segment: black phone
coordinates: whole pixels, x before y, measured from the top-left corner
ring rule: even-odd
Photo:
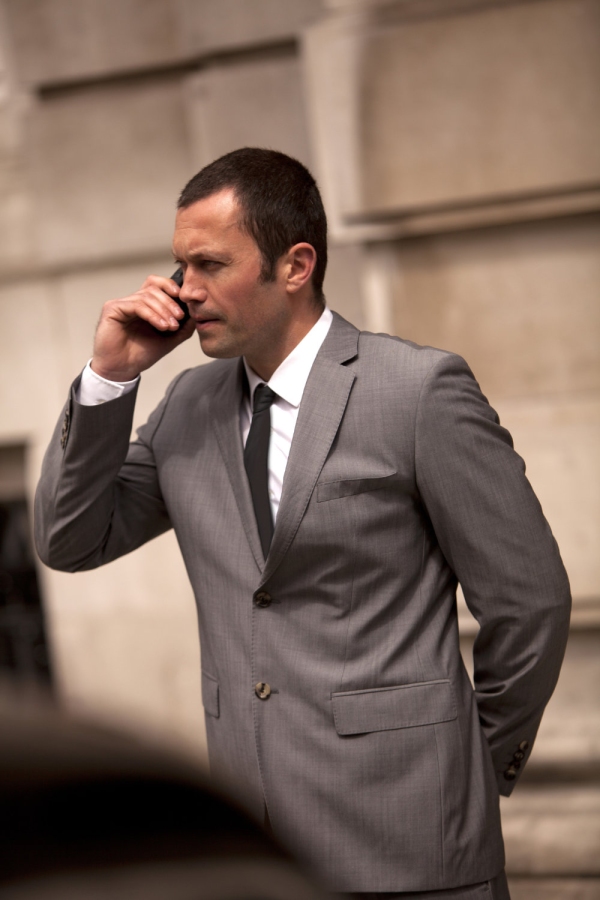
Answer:
[[[178,320],[180,329],[187,321],[190,317],[190,315],[187,304],[179,299],[177,296],[174,300],[182,310],[184,313],[183,319]],[[183,286],[184,274],[182,268],[180,267],[172,274],[171,279],[177,283],[180,288]],[[159,329],[155,329],[159,334],[167,336],[175,334],[176,332],[171,330],[161,331]]]

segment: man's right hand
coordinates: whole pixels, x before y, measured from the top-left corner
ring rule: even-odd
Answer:
[[[97,374],[111,381],[123,382],[132,380],[192,335],[195,330],[194,321],[190,319],[179,329],[179,320],[185,315],[172,298],[179,295],[179,286],[171,279],[151,274],[137,292],[125,298],[109,301],[105,304],[96,330],[91,368]]]

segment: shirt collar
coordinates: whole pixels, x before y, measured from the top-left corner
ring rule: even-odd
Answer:
[[[278,367],[267,384],[277,395],[294,407],[299,407],[309,374],[318,352],[329,330],[333,317],[331,310],[326,307],[316,323]],[[258,385],[265,382],[249,367],[244,357],[244,364],[250,390],[250,400],[251,408],[255,389]]]

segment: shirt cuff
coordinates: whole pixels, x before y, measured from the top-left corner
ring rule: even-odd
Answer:
[[[91,406],[117,399],[133,390],[139,381],[140,376],[131,381],[123,382],[116,382],[110,381],[100,376],[91,369],[91,359],[84,369],[75,396],[76,401],[82,405]]]

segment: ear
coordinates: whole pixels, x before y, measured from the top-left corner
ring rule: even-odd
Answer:
[[[290,248],[290,249],[284,256],[284,267],[286,286],[287,293],[296,293],[309,284],[316,264],[317,256],[316,252],[313,246],[307,243],[298,243]]]

